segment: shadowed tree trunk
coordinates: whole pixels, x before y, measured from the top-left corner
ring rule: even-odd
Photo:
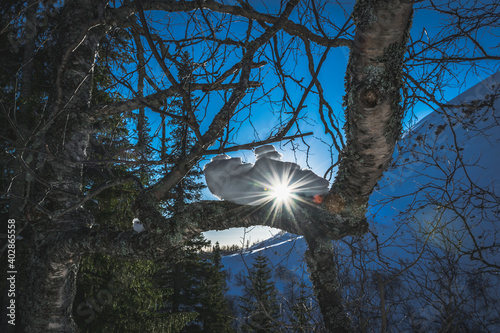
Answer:
[[[364,219],[369,197],[391,160],[395,145],[401,133],[404,110],[400,104],[401,98],[400,91],[404,86],[402,81],[403,61],[411,25],[413,1],[362,1],[357,2],[352,15],[356,25],[356,31],[347,69],[346,78],[346,93],[344,101],[346,120],[345,128],[347,143],[343,151],[338,172],[330,193],[324,200],[325,208],[330,212],[349,217],[358,224],[352,226],[362,233],[367,231],[367,225]],[[306,258],[325,323],[326,328],[332,332],[346,332],[350,330],[350,321],[344,310],[337,280],[337,267],[333,259],[333,253],[328,241],[319,235],[319,240],[315,237],[306,238],[309,248]]]
[[[50,153],[59,155],[58,159],[46,159],[37,167],[42,170],[39,175],[43,178],[47,188],[43,205],[45,211],[50,212],[48,216],[38,218],[29,225],[27,233],[32,236],[25,239],[29,244],[23,244],[22,250],[29,266],[20,269],[25,275],[20,279],[19,322],[26,332],[74,332],[76,328],[71,315],[75,289],[75,281],[81,254],[64,250],[65,234],[81,228],[91,221],[92,217],[81,208],[70,209],[81,200],[78,196],[82,194],[82,161],[86,160],[91,124],[89,113],[89,104],[93,69],[97,48],[103,29],[100,24],[103,20],[104,2],[95,0],[75,1],[66,1],[61,13],[62,22],[57,32],[57,42],[55,49],[59,50],[57,63],[57,69],[48,105],[49,119],[38,132],[34,140],[34,146],[45,147]]]

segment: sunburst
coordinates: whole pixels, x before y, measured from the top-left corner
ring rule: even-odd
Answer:
[[[320,203],[315,200],[309,200],[301,194],[310,188],[310,182],[308,177],[297,177],[296,169],[290,168],[283,168],[278,172],[273,168],[269,168],[265,174],[261,172],[262,180],[258,183],[264,191],[255,197],[257,204],[262,207],[266,206],[270,208],[268,212],[268,218],[272,221],[271,225],[283,213],[288,214],[293,216],[298,204],[314,205]],[[271,207],[266,205],[271,203]],[[291,219],[296,223],[295,219]]]
[[[283,202],[288,200],[291,199],[292,193],[291,188],[286,184],[279,183],[274,186],[272,186],[272,188],[269,194],[276,200],[280,202]]]

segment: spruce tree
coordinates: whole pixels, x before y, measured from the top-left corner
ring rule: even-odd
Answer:
[[[232,326],[232,316],[229,309],[229,305],[225,295],[227,288],[226,277],[221,260],[221,256],[219,244],[217,241],[211,256],[211,265],[209,266],[208,275],[204,288],[204,295],[201,301],[201,306],[200,319],[203,323],[203,332],[214,332],[227,333],[234,332],[234,328]]]
[[[81,332],[146,332],[170,333],[181,332],[186,324],[196,318],[197,313],[191,311],[173,312],[164,306],[164,299],[168,298],[172,293],[171,289],[157,283],[153,278],[158,268],[157,264],[151,261],[126,262],[114,260],[102,255],[88,256],[82,263],[78,281],[78,292],[75,298],[74,315]]]
[[[281,324],[279,319],[280,315],[280,307],[277,298],[277,291],[274,284],[271,280],[271,271],[268,265],[268,260],[265,256],[259,255],[256,258],[248,277],[249,282],[245,287],[245,296],[240,298],[242,302],[241,308],[245,315],[245,322],[242,328],[243,332],[254,332],[259,333],[279,331]]]
[[[308,302],[310,299],[307,294],[306,289],[306,285],[301,281],[299,289],[299,296],[295,301],[292,307],[292,315],[290,321],[293,327],[293,332],[300,333],[304,333],[313,332],[314,326],[311,322],[312,310],[313,312],[312,306]]]
[[[208,269],[208,263],[202,259],[200,254],[203,248],[211,244],[202,235],[190,240],[183,250],[182,259],[173,265],[167,265],[164,277],[171,285],[173,293],[170,297],[172,309],[175,313],[181,309],[188,309],[199,312],[199,303],[203,293],[202,284],[206,278],[206,273]],[[191,330],[195,331],[197,329],[192,325]],[[193,325],[197,327],[202,325]]]
[[[167,161],[166,168],[168,170],[180,160],[184,159],[188,151],[192,148],[196,141],[195,135],[188,124],[190,117],[194,117],[194,112],[199,98],[195,97],[190,91],[191,84],[195,83],[193,75],[194,67],[193,62],[188,52],[183,52],[178,68],[178,80],[180,85],[188,92],[190,99],[174,98],[170,103],[169,109],[172,114],[177,115],[177,117],[172,117],[166,124],[170,130],[170,138],[162,143],[166,146],[164,150],[170,153],[165,159]],[[201,190],[206,186],[199,180],[203,172],[200,167],[196,166],[188,172],[188,173],[174,189],[174,199],[169,202],[170,206],[169,208],[170,212],[181,211],[185,204],[201,199]]]
[[[173,292],[167,301],[173,312],[185,309],[200,313],[200,300],[203,295],[202,283],[207,279],[208,263],[201,258],[201,251],[211,243],[202,236],[198,236],[189,241],[187,245],[182,249],[182,258],[174,264],[165,267],[163,276],[171,287]],[[170,112],[179,117],[172,117],[164,126],[164,132],[169,131],[169,138],[162,138],[162,154],[169,154],[163,157],[166,161],[165,168],[167,172],[180,160],[184,158],[186,154],[194,145],[195,139],[193,134],[186,122],[197,99],[190,93],[191,100],[186,100],[177,97],[172,100],[169,107]],[[165,214],[174,214],[182,210],[187,203],[201,199],[201,190],[204,186],[200,180],[201,172],[200,168],[194,167],[174,189],[173,199],[169,200]],[[187,52],[182,54],[177,70],[179,84],[189,91],[189,85],[194,82],[192,75],[193,69],[192,60]],[[201,332],[203,325],[203,320],[198,319],[187,326],[184,331],[195,332]]]
[[[184,328],[183,332],[232,332],[231,323],[231,317],[226,299],[224,294],[226,289],[225,279],[220,262],[220,251],[216,251],[211,260],[203,255],[203,249],[210,244],[201,235],[189,241],[187,245],[183,247],[180,259],[176,263],[167,265],[157,275],[173,292],[165,300],[168,308],[174,313],[181,311],[195,312],[200,315]],[[165,136],[161,153],[169,155],[164,158],[166,162],[165,167],[167,172],[180,160],[182,160],[195,143],[195,137],[192,129],[188,126],[189,118],[193,116],[198,98],[189,92],[189,87],[194,81],[193,73],[194,67],[192,60],[186,51],[181,57],[177,70],[179,84],[189,93],[190,100],[175,98],[169,103],[169,112],[177,116],[170,119],[168,123],[163,125],[169,129],[169,140]],[[201,198],[201,189],[205,186],[199,179],[202,172],[199,167],[194,167],[174,189],[173,198],[168,203],[164,214],[174,214],[182,211],[185,205]]]
[[[82,332],[179,332],[198,315],[193,311],[174,311],[166,306],[167,300],[171,298],[174,292],[169,286],[154,279],[161,267],[158,262],[148,261],[137,261],[131,262],[96,254],[90,254],[83,257],[77,281],[77,291],[74,303],[74,318]],[[126,158],[131,160],[151,157],[152,152],[148,146],[149,138],[149,129],[143,124],[138,130],[138,141],[131,137],[131,128],[122,117],[110,116],[95,124],[89,151],[90,160]],[[93,213],[97,221],[103,220],[121,230],[132,230],[132,219],[136,217],[132,207],[139,190],[134,182],[129,182],[105,190],[88,202],[86,208]],[[136,176],[148,185],[153,170],[149,167],[109,164],[88,164],[84,169],[84,185],[89,191],[95,186],[101,184],[110,177],[119,177]],[[113,92],[103,88],[113,83],[105,64],[97,63],[93,78],[92,105],[109,102],[116,100]],[[126,57],[118,46],[126,44],[130,36],[124,35],[104,41],[108,54],[108,61],[112,62],[116,59]],[[97,223],[92,228],[100,228]]]

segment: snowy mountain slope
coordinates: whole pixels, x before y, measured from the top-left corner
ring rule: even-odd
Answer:
[[[316,301],[312,295],[312,291],[307,271],[307,267],[304,260],[304,254],[307,249],[307,245],[302,236],[298,236],[288,233],[282,233],[275,236],[253,246],[243,252],[223,257],[221,261],[228,275],[228,288],[227,296],[233,310],[240,322],[239,327],[244,321],[245,314],[241,312],[239,305],[241,302],[240,297],[246,296],[244,284],[250,281],[242,281],[248,276],[257,256],[261,255],[265,256],[268,260],[272,275],[272,279],[278,291],[278,300],[280,304],[281,316],[281,321],[286,324],[290,324],[290,315],[294,300],[299,293],[300,283],[305,283],[308,289],[307,293],[309,300],[309,305],[317,318],[319,313]],[[320,322],[319,318],[315,321]]]
[[[495,186],[500,184],[500,116],[500,72],[466,91],[449,102],[448,105],[464,105],[434,112],[426,117],[409,133],[401,140],[393,168],[385,173],[370,201],[373,223],[381,228],[393,228],[395,223],[413,221],[411,227],[425,237],[432,229],[441,229],[444,225],[451,235],[447,236],[434,232],[433,242],[443,243],[445,237],[460,243],[459,252],[472,253],[481,248],[489,248],[481,253],[482,258],[489,257],[489,262],[499,265],[497,238],[499,230],[498,222],[500,218],[498,189],[495,193]]]
[[[424,332],[439,331],[445,325],[452,325],[460,331],[497,331],[495,327],[500,327],[500,202],[498,194],[500,181],[500,73],[497,73],[448,102],[451,107],[431,113],[411,129],[399,143],[392,168],[386,171],[370,201],[369,219],[372,233],[360,240],[348,239],[336,243],[339,254],[340,280],[355,322],[368,321],[375,332],[380,324],[380,287],[385,289],[389,328],[395,331],[410,330]],[[301,278],[309,285],[303,254],[307,247],[302,237],[286,234],[275,237],[241,254],[223,258],[224,266],[231,271],[229,282],[230,294],[235,299],[243,293],[235,278],[238,274],[245,275],[257,254],[267,255],[273,265],[278,288],[286,295],[286,287],[291,278]],[[283,266],[291,273],[284,274]]]
[[[229,276],[229,280],[230,286],[228,294],[232,296],[243,296],[243,287],[238,285],[235,277],[240,274],[248,275],[248,269],[253,265],[256,255],[261,255],[265,256],[269,259],[272,269],[275,273],[275,278],[279,289],[284,291],[284,286],[289,279],[296,279],[300,281],[304,279],[308,280],[308,276],[303,258],[304,253],[307,249],[307,245],[302,236],[298,236],[288,233],[282,233],[251,247],[247,250],[239,253],[223,257],[222,262]],[[287,277],[283,279],[283,266],[287,271]]]

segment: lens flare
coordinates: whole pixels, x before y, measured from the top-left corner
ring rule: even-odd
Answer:
[[[277,200],[281,201],[285,201],[289,199],[291,195],[291,191],[289,187],[287,185],[283,184],[277,184],[273,189],[272,194]]]
[[[327,190],[327,180],[317,181],[321,178],[313,174],[302,170],[292,164],[288,163],[277,164],[277,162],[269,161],[267,167],[262,165],[256,170],[259,172],[250,179],[259,191],[249,194],[248,198],[254,200],[254,206],[259,206],[266,207],[270,226],[277,226],[276,222],[280,220],[283,213],[293,217],[302,205],[316,205],[322,202],[323,195]],[[292,219],[295,227],[300,228],[298,220]],[[320,194],[314,195],[315,192]]]

